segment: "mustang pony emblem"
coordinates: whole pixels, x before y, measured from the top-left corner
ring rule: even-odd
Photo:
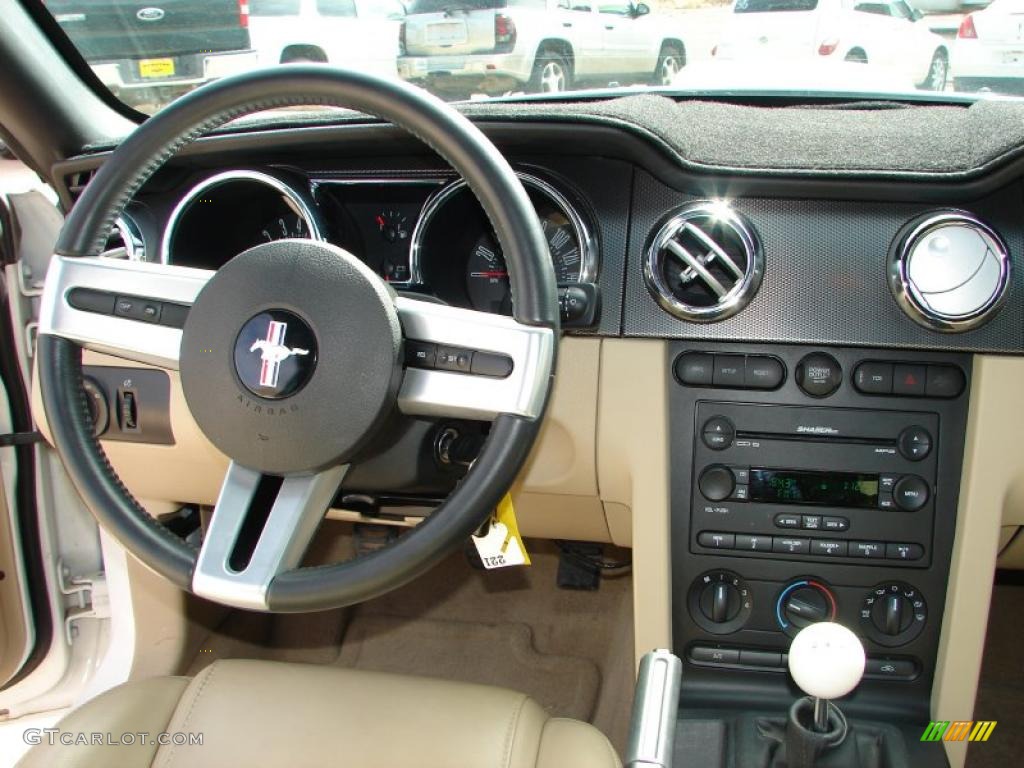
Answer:
[[[290,348],[284,345],[287,328],[287,322],[270,321],[266,337],[255,341],[250,348],[250,353],[259,350],[261,354],[262,365],[259,382],[262,387],[277,387],[280,371],[280,364],[290,356],[309,355],[309,350],[298,348]]]

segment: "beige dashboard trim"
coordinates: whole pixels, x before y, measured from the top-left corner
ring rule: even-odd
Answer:
[[[970,409],[967,426],[964,463],[953,553],[932,697],[932,717],[941,720],[972,720],[977,692],[1003,517],[1012,487],[1024,474],[1024,454],[1019,449],[1019,420],[1006,415],[1020,412],[1020,382],[1024,376],[1024,359],[977,355],[974,359]],[[961,768],[966,760],[967,743],[945,742],[952,768]]]
[[[654,340],[607,339],[603,342],[600,378],[597,455],[600,496],[617,543],[633,545],[633,576],[635,629],[634,646],[637,664],[643,654],[653,649],[671,647],[671,606],[669,460],[667,399],[666,342]],[[631,542],[619,540],[628,528]]]

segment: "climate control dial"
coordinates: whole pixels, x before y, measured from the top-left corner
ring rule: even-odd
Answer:
[[[888,647],[903,645],[915,639],[923,629],[927,620],[927,606],[923,595],[911,585],[901,582],[887,582],[876,586],[866,596],[861,607],[860,616],[862,627],[866,635],[879,644]]]
[[[739,575],[727,570],[713,570],[702,575],[691,586],[688,600],[691,617],[704,630],[713,634],[727,634],[740,630],[750,616],[753,604],[751,591]]]
[[[780,592],[776,605],[776,619],[781,629],[790,636],[794,636],[803,628],[813,623],[835,620],[837,609],[836,598],[829,587],[820,580],[805,578],[791,582]]]

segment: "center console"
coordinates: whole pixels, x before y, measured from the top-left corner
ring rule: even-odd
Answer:
[[[682,342],[670,346],[673,650],[683,661],[681,700],[685,709],[786,709],[799,692],[785,671],[792,636],[811,623],[836,620],[858,634],[868,655],[862,683],[841,705],[848,716],[904,724],[916,739],[931,718],[929,707],[954,535],[971,371],[969,355],[784,345],[723,345]]]

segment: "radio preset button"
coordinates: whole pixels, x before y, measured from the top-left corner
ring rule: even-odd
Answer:
[[[836,391],[842,383],[842,369],[839,363],[831,356],[822,352],[816,352],[806,356],[798,363],[795,375],[798,386],[807,394],[813,397],[820,398],[827,397]]]
[[[822,518],[818,515],[803,515],[801,519],[801,528],[809,530],[820,530],[822,523]]]
[[[879,509],[889,510],[896,509],[897,507],[896,503],[892,496],[891,492],[882,491],[879,495],[878,505]]]
[[[888,559],[912,561],[922,559],[924,552],[922,545],[910,543],[908,544],[900,543],[888,543],[886,546],[886,558]]]
[[[749,498],[749,487],[746,485],[741,485],[737,484],[734,489],[730,497],[731,499],[741,501],[747,501]]]
[[[714,386],[741,388],[745,387],[745,358],[741,355],[719,355],[714,355],[713,382]]]
[[[921,396],[925,395],[926,375],[926,367],[922,365],[895,364],[894,368],[893,393],[898,395],[913,396]]]
[[[801,525],[801,518],[799,515],[785,514],[777,514],[774,520],[776,526],[782,528],[799,528]]]
[[[735,534],[735,549],[749,551],[771,551],[773,544],[773,536],[759,535]]]
[[[849,529],[850,523],[849,519],[841,517],[823,517],[823,526],[824,530],[841,532]]]
[[[823,539],[811,539],[811,545],[810,554],[815,556],[838,557],[847,557],[847,542],[843,541]]]
[[[902,456],[910,461],[919,461],[925,458],[930,452],[932,445],[932,438],[930,434],[923,426],[911,426],[903,430],[898,437],[897,446]]]
[[[873,361],[867,361],[858,365],[854,373],[853,382],[856,389],[864,394],[891,394],[893,386],[893,365],[889,363]]]
[[[881,491],[887,491],[891,493],[899,476],[891,475],[879,475],[879,487]]]
[[[701,493],[705,498],[711,501],[723,501],[731,496],[735,488],[735,481],[732,471],[723,465],[713,465],[703,470],[698,481],[698,486]]]
[[[698,535],[698,542],[701,546],[714,549],[733,549],[735,545],[735,534],[727,533],[703,532]]]
[[[702,430],[702,438],[705,444],[713,450],[722,450],[729,447],[732,443],[735,437],[735,429],[731,421],[722,416],[714,416],[706,421]]]
[[[893,493],[893,497],[897,506],[904,511],[916,511],[922,508],[927,503],[929,496],[929,488],[925,480],[915,475],[909,475],[903,477],[897,482]]]
[[[781,362],[775,358],[766,356],[751,355],[746,357],[745,378],[745,385],[749,388],[769,390],[775,389],[782,384],[784,377],[784,371]]]
[[[885,557],[885,544],[878,542],[873,542],[851,541],[848,546],[848,553],[850,557],[858,557],[876,559],[880,559]]]
[[[777,536],[773,538],[773,544],[772,551],[776,553],[795,554],[807,554],[809,547],[809,539],[800,537]]]
[[[676,377],[685,385],[694,386],[711,385],[713,380],[714,358],[711,354],[690,352],[680,355],[675,364]]]

